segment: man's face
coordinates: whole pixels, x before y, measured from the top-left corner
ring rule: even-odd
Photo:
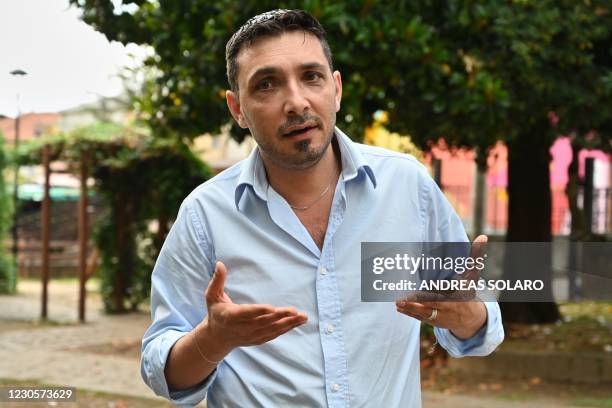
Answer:
[[[277,166],[288,169],[307,169],[320,161],[331,141],[335,124],[336,114],[340,107],[342,86],[339,72],[331,72],[320,42],[314,35],[300,31],[295,31],[276,36],[259,39],[251,46],[242,50],[238,56],[238,93],[228,91],[226,95],[229,108],[233,116],[242,128],[248,128],[258,144],[262,155]]]

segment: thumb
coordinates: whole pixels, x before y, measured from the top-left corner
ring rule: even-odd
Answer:
[[[488,237],[485,235],[480,235],[474,239],[471,250],[471,257],[474,258],[480,257],[484,255],[488,240]]]
[[[215,302],[221,300],[224,294],[224,287],[227,274],[227,270],[225,266],[222,261],[217,261],[215,267],[215,271],[211,280],[206,290],[205,294],[207,301],[211,302]]]
[[[476,237],[472,244],[471,253],[471,258],[476,259],[485,256],[485,252],[488,240],[488,237],[485,235],[480,235]],[[466,275],[466,279],[479,280],[480,276],[479,268],[472,267]]]

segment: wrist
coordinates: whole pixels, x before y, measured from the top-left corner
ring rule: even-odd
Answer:
[[[199,325],[194,328],[193,333],[195,340],[200,348],[200,350],[205,350],[206,356],[206,360],[220,361],[236,347],[231,345],[211,328],[211,327],[207,316]]]
[[[472,318],[466,319],[466,323],[461,327],[454,328],[450,330],[453,335],[461,340],[465,340],[471,338],[487,324],[487,310],[485,305],[481,302],[470,303],[468,307],[471,309],[469,314]]]

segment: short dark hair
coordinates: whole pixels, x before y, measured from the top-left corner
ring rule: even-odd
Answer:
[[[286,32],[301,31],[307,32],[313,35],[319,39],[330,68],[333,72],[332,53],[325,36],[325,31],[319,22],[310,14],[302,10],[291,10],[277,9],[260,14],[251,18],[234,33],[226,45],[226,72],[229,84],[232,91],[237,92],[239,88],[237,79],[239,69],[237,59],[239,53],[243,48],[251,46],[255,41],[261,38],[278,36]]]

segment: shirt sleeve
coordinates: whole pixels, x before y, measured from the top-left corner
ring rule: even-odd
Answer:
[[[487,312],[487,322],[485,326],[478,331],[475,335],[468,339],[462,340],[453,335],[450,330],[434,327],[434,333],[440,345],[448,352],[451,357],[457,358],[467,356],[486,356],[493,352],[504,339],[504,332],[501,320],[501,313],[497,302],[484,302]]]
[[[426,172],[425,179],[422,184],[421,198],[422,218],[424,234],[423,242],[467,242],[468,238],[461,220],[440,189]],[[469,339],[462,340],[453,335],[448,329],[434,327],[434,333],[439,343],[452,357],[475,356],[484,356],[493,352],[502,342],[504,338],[504,332],[499,305],[494,301],[484,302],[487,312],[487,324]]]
[[[178,406],[194,406],[205,398],[208,389],[216,378],[216,370],[199,384],[187,390],[171,391],[168,386],[164,372],[166,362],[171,349],[177,341],[192,330],[206,316],[206,307],[204,297],[205,290],[212,275],[213,256],[210,241],[207,237],[202,223],[194,212],[192,203],[188,198],[183,202],[176,220],[168,234],[154,268],[151,279],[151,313],[152,323],[144,335],[141,356],[141,374],[146,384],[158,395],[166,398]]]

